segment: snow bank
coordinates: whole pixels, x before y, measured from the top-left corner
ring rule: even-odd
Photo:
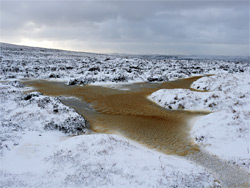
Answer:
[[[1,105],[0,110],[1,114],[0,119],[1,124],[0,135],[0,150],[0,154],[7,149],[10,149],[19,144],[19,141],[22,137],[27,131],[31,131],[44,132],[44,130],[59,130],[70,135],[74,135],[83,133],[87,131],[86,127],[87,125],[86,120],[72,109],[62,104],[58,98],[55,98],[44,96],[37,92],[35,92],[28,94],[24,94],[25,89],[21,83],[16,81],[6,83],[0,83],[0,99]]]
[[[209,77],[204,77],[194,82],[191,87],[200,90],[208,90],[208,92],[199,92],[182,89],[164,90],[160,90],[152,94],[149,99],[168,109],[200,110],[206,110],[214,112],[199,119],[193,127],[191,134],[197,144],[198,144],[210,152],[217,155],[221,158],[227,160],[231,163],[239,165],[249,171],[250,163],[250,128],[249,124],[250,120],[250,86],[249,73],[228,74],[224,73]]]
[[[63,140],[53,139],[55,135],[44,136],[50,138],[48,143],[44,138],[43,141],[38,141],[32,137],[33,145],[27,139],[22,141],[22,144],[14,149],[1,159],[3,163],[0,173],[1,178],[0,183],[4,187],[98,187],[184,187],[194,187],[211,186],[215,184],[211,175],[201,168],[194,165],[189,162],[177,157],[164,155],[132,144],[126,139],[115,136],[98,134],[94,135],[89,135],[67,138]]]
[[[69,136],[67,135],[75,134],[74,130],[79,128],[79,125],[75,126],[75,121],[71,122],[68,120],[75,119],[79,120],[83,130],[85,129],[84,119],[78,115],[75,111],[63,105],[58,98],[55,98],[43,96],[39,93],[24,94],[25,88],[18,82],[10,82],[8,83],[0,83],[1,117],[1,136],[0,159],[1,163],[0,174],[0,183],[1,187],[184,187],[193,187],[212,186],[216,184],[212,175],[203,168],[191,163],[183,158],[175,156],[167,156],[139,145],[119,136],[99,134]]]

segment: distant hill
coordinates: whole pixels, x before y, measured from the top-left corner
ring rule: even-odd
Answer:
[[[154,54],[141,54],[135,55],[120,53],[115,53],[113,54],[105,54],[113,56],[111,55],[122,57],[136,58],[143,59],[147,59],[152,60],[150,59],[162,60],[166,59],[183,60],[220,60],[233,61],[237,61],[250,62],[250,56],[226,56],[220,55],[222,56],[215,55],[217,56],[211,55],[174,55]],[[88,55],[86,54],[99,55],[106,55],[104,54],[99,53],[83,52],[79,52],[66,50],[58,49],[54,49],[38,47],[34,47],[21,45],[17,45],[13,44],[0,42],[0,46],[5,48],[9,48],[12,50],[16,50],[21,51],[23,50],[28,51],[47,52],[63,52],[67,53],[68,52],[76,54],[83,54]]]

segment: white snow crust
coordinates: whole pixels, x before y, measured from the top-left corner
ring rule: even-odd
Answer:
[[[119,135],[95,134],[89,134],[87,127],[88,122],[74,110],[62,104],[59,97],[48,97],[36,92],[25,94],[27,90],[19,81],[23,79],[43,79],[57,81],[65,81],[70,85],[82,85],[93,84],[120,89],[125,88],[111,83],[125,84],[132,82],[160,82],[197,75],[216,74],[215,76],[200,79],[191,86],[196,89],[209,90],[209,92],[195,92],[187,90],[162,90],[152,94],[151,99],[162,106],[173,109],[209,110],[214,112],[199,119],[193,128],[191,134],[198,145],[232,163],[249,169],[249,137],[249,81],[249,62],[245,61],[209,59],[205,60],[195,59],[163,59],[126,56],[84,53],[37,48],[0,43],[1,47],[0,60],[0,156],[0,187],[118,187],[220,187],[219,183],[210,172],[195,163],[178,156],[168,156],[142,146]]]
[[[116,83],[139,82],[147,81],[148,82],[159,82],[189,77],[195,75],[213,74],[214,73],[227,72],[231,73],[236,72],[247,72],[250,68],[247,61],[237,61],[209,59],[206,60],[192,59],[187,60],[183,59],[157,59],[152,58],[148,59],[139,56],[137,57],[114,55],[96,54],[75,52],[29,47],[0,43],[1,49],[0,80],[23,79],[46,79],[62,81],[66,81],[71,85],[84,85],[96,83],[103,83],[107,82]]]
[[[1,187],[156,187],[172,187],[176,186],[181,187],[199,187],[205,185],[215,185],[213,176],[203,168],[191,163],[183,158],[175,156],[168,156],[146,148],[117,135],[93,134],[88,134],[75,136],[71,137],[72,131],[62,133],[56,129],[46,129],[47,122],[57,122],[58,125],[62,124],[66,130],[75,130],[71,128],[73,122],[65,121],[70,118],[82,118],[73,110],[62,104],[59,99],[50,97],[43,96],[38,93],[33,93],[32,99],[26,100],[27,94],[22,93],[27,89],[22,87],[16,87],[22,84],[16,82],[0,83],[1,111],[1,136],[0,159],[1,163],[0,174],[0,183]],[[83,127],[85,127],[85,121],[82,120]]]
[[[149,99],[168,109],[201,110],[210,111],[211,113],[198,119],[192,129],[191,134],[197,144],[208,151],[228,161],[245,169],[250,173],[250,78],[249,73],[237,73],[233,74],[221,73],[213,76],[201,78],[194,82],[191,87],[198,90],[205,90],[208,92],[201,92],[184,89],[163,90],[159,90],[151,95],[150,94]]]

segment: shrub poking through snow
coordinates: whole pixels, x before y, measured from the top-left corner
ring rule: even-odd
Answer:
[[[208,74],[222,72],[232,73],[239,72],[249,72],[249,63],[243,59],[242,61],[230,60],[220,60],[212,59],[200,60],[193,58],[188,59],[165,58],[167,59],[162,58],[142,56],[134,57],[127,57],[112,55],[107,55],[71,52],[56,50],[47,50],[43,52],[38,48],[23,47],[5,44],[1,44],[1,55],[2,57],[0,67],[0,79],[4,80],[9,79],[33,78],[42,79],[60,79],[67,80],[69,85],[85,85],[97,82],[106,82],[111,81],[116,82],[139,81],[158,82],[162,82],[179,78],[185,78],[194,75]]]
[[[69,117],[63,122],[59,123],[53,122],[55,121],[50,121],[50,122],[45,124],[44,128],[47,130],[58,130],[71,135],[77,135],[82,134],[87,132],[87,130],[86,128],[88,124],[87,120],[85,120],[80,116],[78,117]]]

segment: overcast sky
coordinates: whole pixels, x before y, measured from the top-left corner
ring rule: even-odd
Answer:
[[[218,1],[208,0],[192,1],[188,0],[166,1],[121,1],[117,0],[109,1],[105,0],[91,1],[83,1],[42,0],[44,1],[32,0],[27,1],[21,0],[1,0],[1,37],[0,41],[10,43],[64,49],[108,53],[159,54],[233,55],[249,55],[249,1],[233,0],[226,0]]]

